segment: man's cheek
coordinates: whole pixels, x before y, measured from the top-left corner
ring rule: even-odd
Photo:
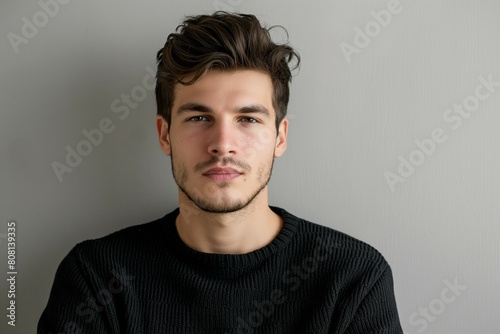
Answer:
[[[251,157],[261,154],[265,154],[271,148],[275,141],[274,136],[274,131],[266,130],[261,132],[247,136],[243,140],[243,152]]]

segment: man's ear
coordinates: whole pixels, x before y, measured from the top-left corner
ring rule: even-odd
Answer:
[[[285,117],[280,123],[278,130],[278,133],[276,142],[275,153],[275,157],[279,157],[285,152],[287,145],[288,120]]]
[[[168,156],[172,155],[171,154],[171,145],[169,133],[169,127],[167,121],[162,117],[164,116],[157,115],[156,120],[156,124],[158,135],[160,147],[164,153]]]

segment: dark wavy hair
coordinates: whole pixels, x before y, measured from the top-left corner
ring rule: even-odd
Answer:
[[[249,69],[260,71],[269,75],[273,85],[273,106],[276,112],[276,129],[285,116],[289,99],[289,84],[292,76],[291,71],[299,67],[300,61],[300,55],[288,44],[275,44],[269,33],[275,26],[268,28],[262,27],[255,15],[219,11],[210,15],[188,16],[181,25],[176,28],[176,32],[169,35],[165,45],[157,54],[157,80],[155,92],[157,103],[157,114],[162,116],[170,125],[171,119],[171,114],[174,98],[174,88],[176,84],[190,85],[194,83],[210,70],[217,70],[228,71]],[[183,81],[185,77],[193,75],[192,79],[188,81]]]

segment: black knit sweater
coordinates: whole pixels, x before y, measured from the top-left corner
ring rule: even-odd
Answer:
[[[175,225],[178,209],[155,221],[141,225],[129,227],[100,239],[82,242],[73,248],[58,268],[48,303],[38,323],[38,333],[68,334],[85,333],[179,333],[184,334],[225,333],[318,333],[402,333],[394,296],[391,269],[380,253],[368,245],[338,231],[300,219],[280,208],[271,207],[273,211],[283,217],[284,223],[279,235],[268,245],[250,253],[239,255],[201,253],[186,246],[179,237]]]

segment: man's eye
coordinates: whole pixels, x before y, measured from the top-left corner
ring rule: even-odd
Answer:
[[[207,117],[203,116],[195,116],[190,118],[189,117],[188,121],[196,122],[200,122],[203,121],[208,120]]]
[[[242,121],[248,123],[258,123],[258,122],[255,118],[249,117],[245,117],[241,118]]]

